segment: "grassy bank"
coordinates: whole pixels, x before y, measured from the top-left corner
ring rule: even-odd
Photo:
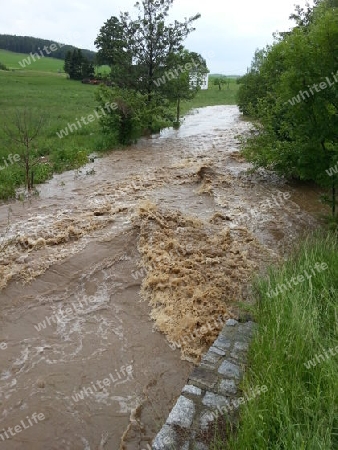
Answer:
[[[39,164],[34,171],[36,184],[44,181],[54,172],[59,172],[80,166],[87,161],[87,156],[90,152],[106,147],[100,132],[98,121],[93,122],[61,139],[55,133],[76,122],[76,118],[86,117],[95,110],[97,103],[94,98],[94,93],[97,87],[67,80],[64,74],[27,71],[0,71],[1,110],[0,114],[2,123],[14,114],[16,108],[25,106],[32,110],[36,110],[41,116],[46,118],[46,122],[36,143],[38,157],[45,157],[46,164]],[[0,198],[5,198],[13,196],[16,188],[24,182],[23,168],[14,163],[0,172]],[[10,143],[6,137],[2,126],[0,126],[0,166],[6,155],[18,153],[15,146],[10,147]]]
[[[213,449],[242,450],[282,449],[287,450],[326,450],[338,448],[338,385],[337,380],[338,358],[338,253],[337,234],[326,237],[310,238],[302,245],[300,250],[281,267],[272,269],[269,274],[269,278],[258,280],[255,285],[257,300],[255,310],[256,320],[259,325],[258,333],[249,350],[249,363],[243,386],[245,392],[250,392],[250,388],[265,384],[269,391],[259,396],[242,406],[240,425],[237,434],[233,434],[228,445],[216,438]],[[322,263],[327,264],[327,269],[322,270]]]

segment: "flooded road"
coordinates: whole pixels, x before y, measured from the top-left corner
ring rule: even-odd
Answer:
[[[180,130],[167,130],[126,150],[113,152],[79,170],[61,174],[38,188],[40,195],[29,200],[0,206],[0,449],[47,450],[136,450],[147,449],[166,418],[195,363],[216,337],[225,320],[237,315],[236,302],[249,297],[247,286],[253,273],[287,252],[303,232],[316,226],[318,213],[322,211],[316,188],[286,184],[282,179],[265,172],[250,174],[245,171],[251,167],[240,158],[238,136],[249,131],[250,124],[240,119],[237,106],[219,106],[200,109],[188,116]]]

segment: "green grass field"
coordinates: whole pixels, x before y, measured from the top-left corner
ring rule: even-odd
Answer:
[[[96,86],[88,85],[67,79],[66,74],[62,73],[63,61],[52,58],[42,58],[22,69],[19,64],[27,55],[0,50],[0,60],[10,71],[0,71],[0,114],[2,123],[6,122],[14,113],[16,108],[24,106],[37,112],[47,119],[40,137],[36,144],[38,156],[47,158],[48,164],[40,164],[36,167],[34,175],[36,183],[43,182],[55,172],[59,172],[80,166],[87,161],[87,155],[94,151],[108,150],[110,146],[106,137],[102,135],[99,122],[95,121],[61,139],[56,134],[82,117],[86,117],[94,112],[97,105],[95,98]],[[233,78],[228,89],[224,86],[220,92],[214,84],[211,77],[208,90],[200,91],[194,100],[182,103],[182,114],[186,114],[190,109],[199,107],[226,104],[235,104],[235,97],[238,86]],[[17,165],[11,165],[4,170],[0,170],[0,199],[5,199],[14,195],[16,187],[23,184],[24,178],[22,168]],[[0,166],[10,153],[16,153],[15,147],[10,147],[3,130],[0,125]],[[104,72],[107,67],[101,67],[97,70]]]
[[[40,59],[36,59],[35,63],[31,58],[31,63],[24,68],[19,64],[30,56],[28,54],[16,53],[0,49],[0,62],[4,64],[8,69],[13,70],[30,71],[35,72],[58,73],[64,73],[64,61],[55,58],[45,57]],[[97,68],[97,72],[104,74],[109,73],[109,66],[101,66]]]
[[[44,57],[39,60],[38,59],[25,67],[25,70],[36,72],[37,71],[56,73],[59,71],[63,72],[63,67],[64,63],[62,60],[48,57]],[[15,53],[0,49],[0,60],[8,69],[13,70],[23,70],[23,69],[19,62],[30,57],[27,54]]]
[[[230,78],[229,88],[226,86],[222,86],[221,92],[218,87],[213,84],[214,77],[209,75],[209,83],[208,90],[201,90],[198,94],[193,100],[184,102],[182,104],[182,113],[185,114],[192,108],[198,108],[207,106],[226,105],[236,105],[236,97],[239,86],[237,83],[235,78]]]
[[[97,104],[94,98],[96,87],[68,80],[64,74],[21,70],[23,71],[0,71],[0,91],[1,123],[5,123],[13,115],[16,108],[24,106],[35,111],[47,120],[40,137],[36,142],[38,156],[45,156],[50,164],[39,164],[35,170],[35,179],[37,183],[45,181],[54,172],[59,172],[79,166],[87,161],[86,155],[96,149],[102,148],[103,144],[98,122],[93,122],[62,139],[57,138],[56,132],[75,122],[77,118],[85,117],[93,113]],[[14,195],[16,187],[23,184],[24,180],[23,169],[16,164],[0,171],[0,198],[4,199]],[[10,143],[6,137],[3,129],[0,125],[0,161],[10,153],[17,153],[15,146],[10,147]]]

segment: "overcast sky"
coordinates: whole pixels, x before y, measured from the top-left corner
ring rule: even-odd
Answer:
[[[203,16],[196,22],[196,31],[191,34],[185,42],[185,46],[192,51],[196,51],[206,58],[211,73],[236,74],[244,74],[251,61],[255,50],[273,42],[272,33],[276,31],[286,31],[294,24],[287,19],[294,10],[294,4],[305,5],[306,0],[198,0],[175,0],[170,17],[179,20],[199,12]],[[120,11],[128,11],[133,15],[137,11],[133,7],[135,0],[10,0],[1,5],[0,28],[2,34],[26,35],[54,40],[84,48],[95,50],[94,41],[98,34],[100,28],[108,18],[114,15],[118,16]]]

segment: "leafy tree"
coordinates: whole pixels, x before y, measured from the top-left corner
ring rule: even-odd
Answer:
[[[111,79],[114,81],[115,85],[122,88],[131,87],[132,63],[132,56],[126,41],[127,35],[120,20],[117,17],[113,16],[101,27],[99,34],[94,43],[99,50],[97,54],[97,63],[103,65],[109,65],[111,70]]]
[[[178,125],[180,121],[180,105],[182,100],[190,100],[195,97],[203,82],[205,75],[209,72],[205,61],[202,56],[194,52],[190,52],[186,50],[183,50],[179,53],[175,54],[173,53],[168,57],[167,66],[175,68],[167,72],[168,81],[163,85],[162,92],[165,97],[171,102],[175,104],[176,110],[176,124]]]
[[[227,82],[227,77],[226,77],[222,75],[221,76],[214,78],[213,83],[213,84],[218,86],[220,91],[222,89],[222,85],[226,84]]]
[[[73,51],[69,51],[66,53],[64,67],[65,72],[68,74],[70,79],[76,80],[80,80],[84,78],[91,78],[94,74],[94,67],[93,63],[88,60],[82,53],[81,49],[74,49]]]
[[[182,43],[189,34],[194,30],[193,23],[199,18],[200,14],[191,17],[182,22],[176,21],[172,24],[167,24],[168,12],[174,0],[143,0],[135,5],[138,10],[138,16],[136,20],[132,19],[129,13],[121,13],[119,18],[113,17],[106,22],[95,42],[101,59],[107,61],[112,67],[118,66],[116,70],[112,70],[112,80],[118,87],[133,89],[142,95],[147,94],[147,103],[151,103],[157,96],[157,87],[154,81],[163,76],[170,68],[167,64],[170,59],[169,55],[182,51]]]
[[[116,144],[129,145],[141,135],[143,130],[146,126],[147,115],[146,112],[146,96],[140,94],[131,90],[115,87],[111,89],[103,85],[97,90],[96,97],[101,107],[101,111],[107,104],[116,106],[110,109],[109,113],[102,116],[100,120],[102,128],[104,133],[109,135],[112,141]]]
[[[267,167],[290,177],[295,177],[305,180],[312,180],[322,186],[331,188],[331,204],[333,216],[336,211],[336,194],[337,174],[329,174],[330,170],[338,161],[338,136],[336,131],[338,127],[338,55],[338,17],[336,12],[337,0],[317,2],[313,9],[304,11],[297,9],[296,26],[291,32],[280,35],[274,44],[263,52],[257,53],[250,71],[240,80],[239,101],[241,111],[251,113],[259,122],[256,136],[248,140],[245,153],[249,159],[257,166]]]
[[[257,117],[257,110],[259,99],[265,97],[267,90],[267,85],[263,77],[262,69],[265,57],[268,51],[268,49],[256,50],[251,66],[250,70],[248,70],[247,74],[242,77],[238,78],[237,82],[240,86],[238,91],[237,102],[240,111],[245,115],[249,115],[253,117]]]
[[[64,66],[64,70],[69,76],[71,72],[72,56],[72,51],[70,50],[68,50],[65,56]]]
[[[94,77],[95,70],[94,67],[93,63],[91,62],[86,58],[84,58],[82,63],[81,70],[81,78],[90,78]]]

